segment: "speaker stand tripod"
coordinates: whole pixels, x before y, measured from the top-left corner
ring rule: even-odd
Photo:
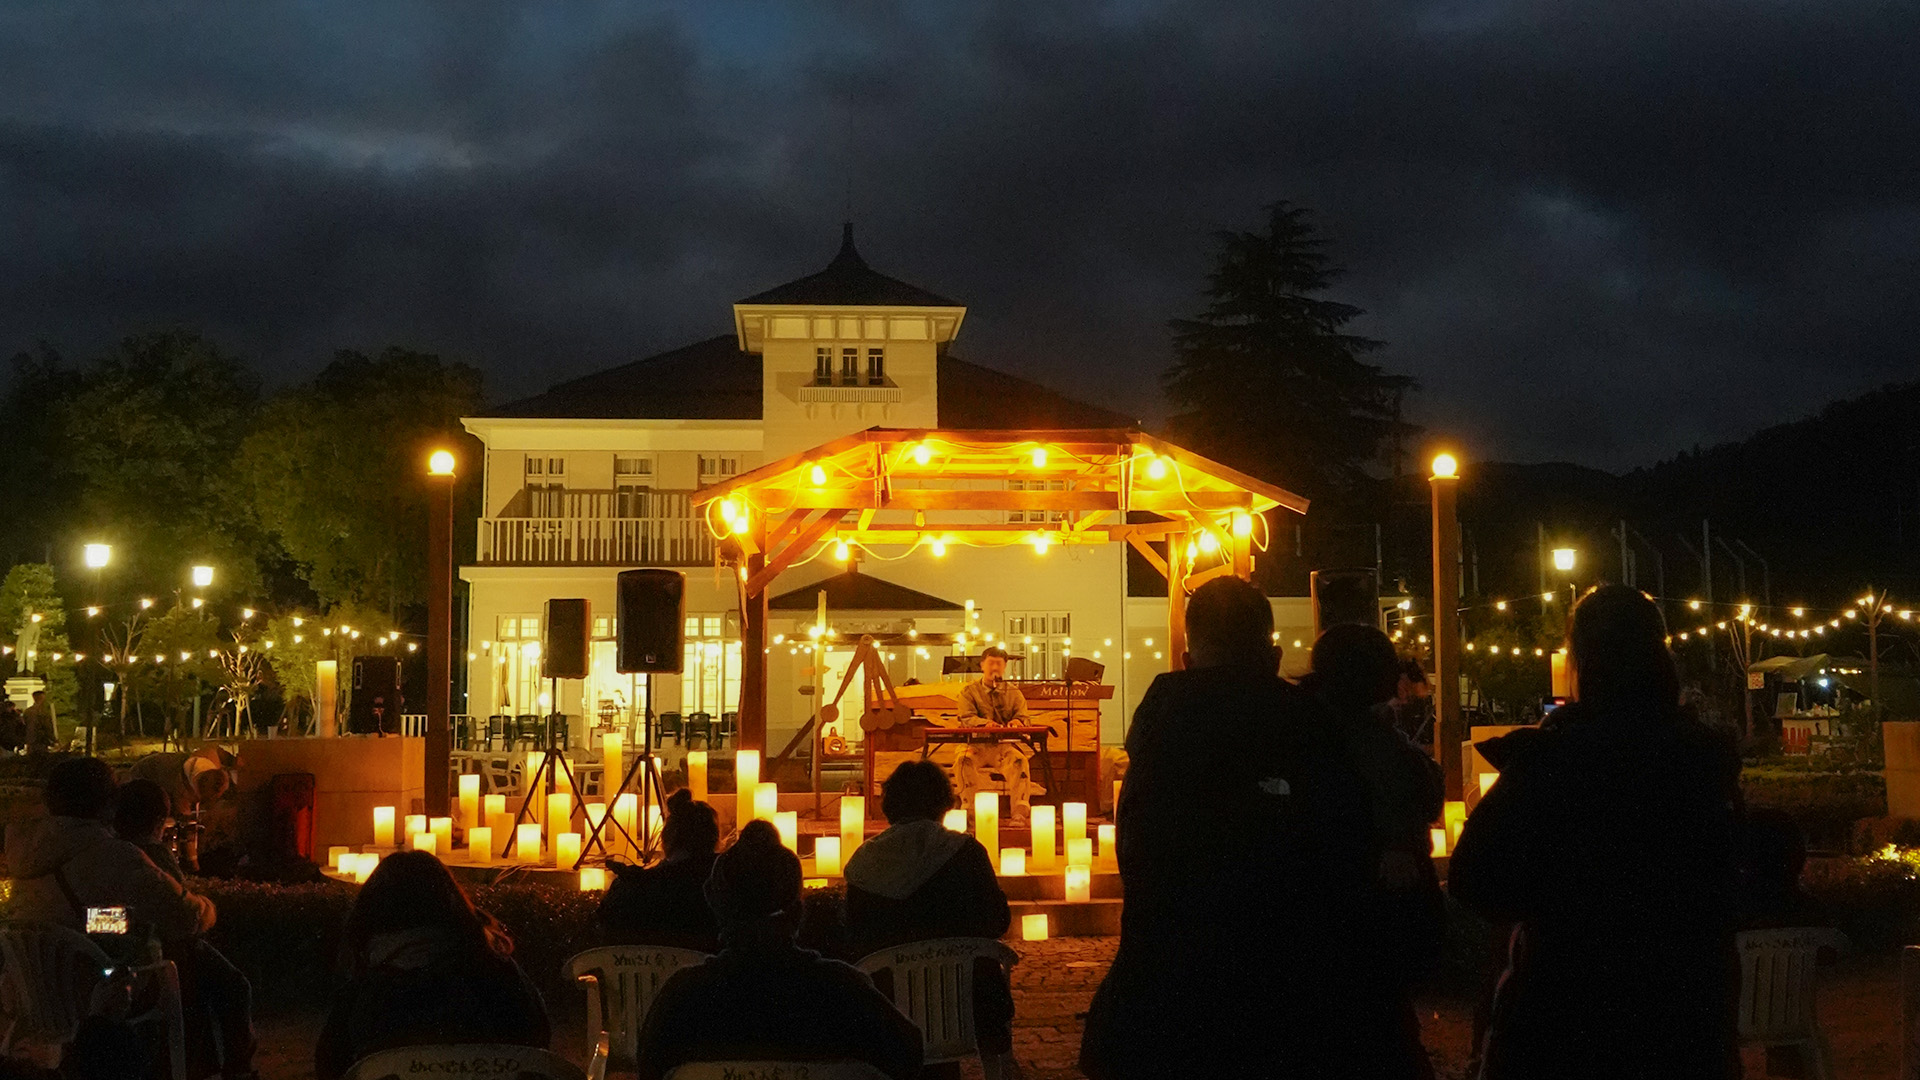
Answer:
[[[663,786],[654,754],[655,724],[652,706],[653,674],[646,679],[641,727],[642,739],[638,754],[611,792],[604,790],[610,777],[603,776],[603,796],[607,809],[598,822],[589,822],[589,831],[582,844],[582,861],[597,851],[599,861],[603,864],[612,860],[606,845],[606,834],[609,830],[626,840],[636,852],[641,866],[651,861],[660,846],[649,825],[651,819],[650,808],[657,804],[664,814]],[[615,811],[619,797],[633,786],[637,774],[639,778],[638,811],[635,824],[642,836],[634,837],[617,818]]]

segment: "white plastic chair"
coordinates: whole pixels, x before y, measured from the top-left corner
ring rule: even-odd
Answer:
[[[1848,939],[1836,930],[1816,928],[1795,928],[1741,932],[1738,937],[1742,976],[1738,1021],[1742,1045],[1769,1047],[1799,1047],[1805,1055],[1815,1080],[1832,1080],[1829,1048],[1816,1013],[1816,966],[1821,948],[1844,949]]]
[[[507,1080],[529,1077],[551,1080],[585,1080],[587,1075],[575,1064],[546,1050],[521,1046],[486,1044],[447,1044],[397,1048],[372,1054],[355,1063],[346,1073],[343,1080],[416,1080],[421,1077],[490,1077]]]
[[[636,1068],[638,1034],[661,987],[674,972],[703,963],[710,955],[691,949],[648,946],[606,946],[582,952],[567,960],[566,972],[584,985],[587,995],[586,1021],[588,1041],[603,1040],[605,1060],[599,1063],[602,1070],[631,1071]]]
[[[910,943],[875,952],[861,959],[855,966],[870,975],[890,971],[894,1005],[912,1020],[922,1033],[925,1045],[924,1063],[931,1064],[960,1060],[978,1054],[973,991],[975,959],[989,958],[1009,969],[1020,960],[1018,954],[998,940],[982,938],[943,938]],[[990,1080],[996,1076],[999,1064],[983,1058],[981,1063]]]
[[[10,1052],[22,1036],[63,1048],[75,1039],[80,1025],[115,980],[137,991],[151,987],[157,999],[153,1009],[127,1018],[133,1025],[157,1024],[168,1043],[170,1074],[174,1080],[186,1080],[184,1022],[178,974],[170,960],[136,966],[118,964],[87,936],[59,924],[27,921],[0,921],[0,977],[12,1014],[0,1042],[0,1056]]]
[[[665,1080],[888,1080],[887,1075],[864,1061],[742,1061],[687,1062],[665,1073]]]

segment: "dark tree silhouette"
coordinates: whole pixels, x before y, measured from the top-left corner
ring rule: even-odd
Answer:
[[[1205,291],[1209,304],[1196,318],[1171,320],[1177,359],[1164,376],[1165,392],[1178,412],[1169,422],[1175,439],[1220,461],[1318,498],[1351,495],[1398,422],[1397,396],[1415,383],[1360,359],[1384,344],[1343,330],[1362,310],[1321,296],[1342,272],[1330,259],[1306,209],[1283,201],[1270,205],[1265,229],[1257,232],[1220,231],[1220,250]]]

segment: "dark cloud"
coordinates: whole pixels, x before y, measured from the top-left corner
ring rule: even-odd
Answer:
[[[1340,292],[1370,311],[1361,330],[1392,343],[1381,362],[1419,377],[1418,417],[1486,454],[1624,466],[1804,413],[1825,400],[1914,373],[1920,157],[1919,9],[1888,2],[1635,3],[1061,3],[712,0],[678,6],[335,3],[320,5],[25,4],[0,12],[0,348],[47,338],[78,354],[153,323],[189,322],[258,357],[273,379],[300,377],[335,347],[403,343],[476,359],[503,397],[726,328],[732,299],[816,268],[830,255],[849,192],[867,257],[885,270],[970,303],[964,353],[1152,418],[1169,317],[1194,310],[1214,228],[1254,224],[1264,202],[1284,197],[1316,208],[1350,272]]]

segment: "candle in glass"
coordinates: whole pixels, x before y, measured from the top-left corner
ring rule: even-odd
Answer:
[[[865,822],[865,797],[861,795],[844,795],[840,804],[840,848],[843,858],[849,858],[864,840]]]
[[[821,836],[816,838],[814,855],[816,875],[830,877],[839,876],[842,872],[842,843],[840,838],[835,836]]]
[[[415,832],[431,832],[427,816],[423,814],[407,815],[404,819],[404,834],[410,837]]]
[[[776,812],[773,816],[773,822],[780,837],[781,843],[791,851],[797,852],[797,812],[792,811]]]
[[[752,818],[772,821],[778,812],[778,793],[777,784],[773,782],[763,782],[756,785],[753,796]]]
[[[637,794],[629,792],[619,795],[615,800],[613,812],[615,824],[626,833],[618,839],[622,853],[636,853],[640,843],[638,798]]]
[[[1449,800],[1444,803],[1444,821],[1448,834],[1449,845],[1457,844],[1460,833],[1464,826],[1467,816],[1467,810],[1464,802],[1459,800]]]
[[[467,835],[471,860],[478,865],[491,865],[494,859],[493,842],[493,829],[489,826],[478,826],[469,830]]]
[[[1092,840],[1085,838],[1075,840],[1070,838],[1067,843],[1067,866],[1072,867],[1077,866],[1085,868],[1091,868],[1092,862]]]
[[[539,822],[526,822],[517,826],[515,836],[515,855],[518,862],[528,865],[539,865],[541,861],[542,830]]]
[[[1432,827],[1430,831],[1431,855],[1435,857],[1446,857],[1448,853],[1448,833],[1444,827]]]
[[[431,817],[429,821],[429,829],[436,838],[436,850],[441,853],[449,854],[453,851],[452,834],[452,817]]]
[[[947,811],[943,818],[943,823],[946,829],[956,832],[963,833],[967,831],[967,815],[965,810],[956,808]]]
[[[998,818],[999,796],[997,792],[983,791],[975,793],[974,826],[975,837],[986,850],[990,860],[997,859],[999,850],[998,835]]]
[[[735,758],[736,804],[736,829],[754,818],[754,806],[755,792],[759,781],[761,760],[759,750],[739,750]]]
[[[1062,814],[1065,840],[1069,843],[1076,839],[1086,839],[1087,809],[1084,802],[1067,802],[1062,805]]]
[[[1087,866],[1070,864],[1065,871],[1064,881],[1065,901],[1076,903],[1085,903],[1090,901],[1090,870]]]
[[[496,816],[507,812],[507,795],[497,793],[485,795],[482,800],[482,811],[485,819],[479,824],[490,824],[492,818]]]
[[[573,795],[566,791],[555,791],[547,796],[547,816],[546,825],[548,833],[552,835],[571,830],[573,815]]]
[[[602,776],[601,789],[603,794],[614,791],[624,778],[624,734],[616,732],[607,732],[602,739]]]
[[[1097,825],[1098,846],[1097,865],[1102,872],[1117,872],[1116,826],[1110,824]]]
[[[1055,869],[1057,856],[1056,839],[1056,808],[1049,805],[1038,805],[1031,808],[1030,826],[1033,850],[1031,862],[1036,871],[1049,872]]]
[[[1116,821],[1119,802],[1122,785],[1122,780],[1117,779],[1112,782],[1113,805],[1113,815]]]
[[[389,848],[394,847],[395,837],[395,806],[375,806],[372,811],[373,819],[374,847]]]
[[[605,891],[606,886],[606,870],[601,867],[584,867],[579,870],[579,888],[581,892]]]
[[[430,831],[422,831],[409,834],[409,847],[413,850],[426,852],[430,854],[437,854],[438,847],[436,834]]]
[[[1023,848],[1012,847],[1001,850],[999,854],[999,873],[1004,876],[1020,876],[1026,874],[1026,852]]]
[[[697,801],[708,801],[708,752],[704,750],[691,750],[686,757],[688,783],[693,799]]]
[[[1049,927],[1047,914],[1041,913],[1022,916],[1022,939],[1026,941],[1043,941],[1048,940]]]
[[[578,832],[569,831],[557,834],[554,839],[555,863],[557,868],[565,870],[574,868],[580,860],[582,837]]]
[[[343,845],[329,846],[329,867],[336,872],[341,871],[343,858],[351,853],[351,848]]]
[[[469,831],[482,823],[480,816],[480,776],[476,774],[462,774],[458,780],[458,806],[462,831]]]
[[[357,857],[352,871],[355,882],[364,884],[369,878],[378,865],[381,857],[376,853],[364,853]]]
[[[529,750],[524,768],[525,792],[523,799],[529,820],[537,823],[542,821],[546,808],[546,788],[543,770],[546,755],[545,751]]]
[[[606,804],[602,802],[583,803],[582,809],[584,821],[583,844],[586,838],[598,833],[603,853],[611,853],[607,846],[613,838],[603,823],[606,816]]]

